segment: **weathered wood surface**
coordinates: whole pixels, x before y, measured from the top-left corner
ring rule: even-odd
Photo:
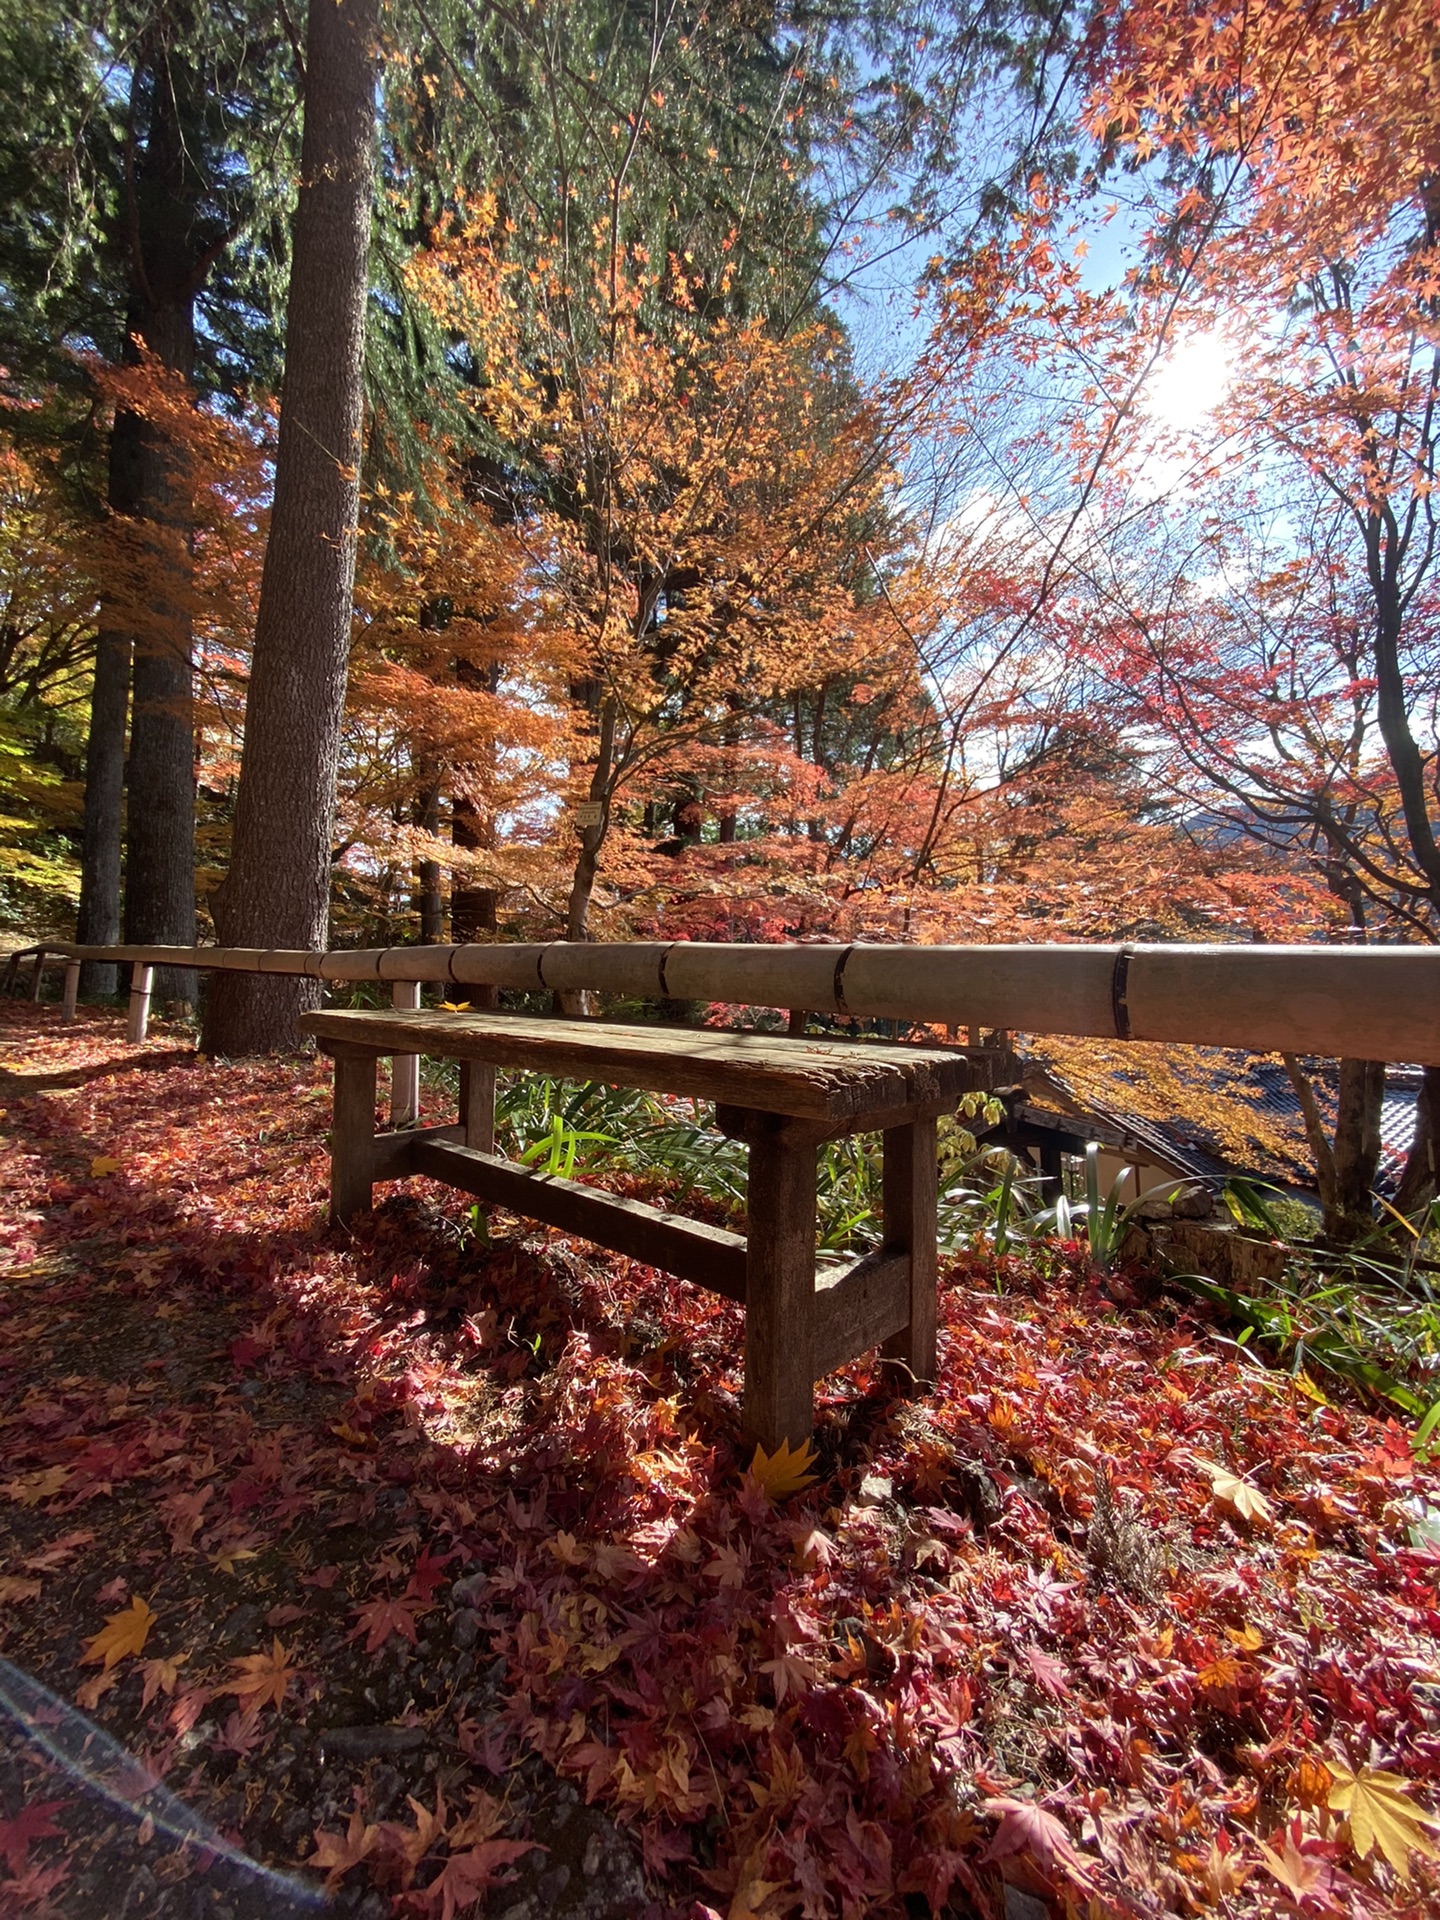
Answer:
[[[885,1252],[900,1255],[907,1274],[907,1310],[885,1341],[886,1356],[905,1370],[911,1392],[936,1378],[938,1265],[937,1228],[938,1192],[938,1151],[935,1119],[923,1119],[911,1125],[884,1131],[882,1149],[882,1185]]]
[[[503,1014],[322,1011],[301,1016],[301,1027],[326,1043],[369,1047],[380,1053],[416,1052],[681,1095],[839,1124],[878,1111],[952,1104],[975,1083],[971,1062],[962,1054],[912,1047],[594,1022],[577,1022]]]
[[[816,1279],[812,1319],[810,1363],[817,1379],[903,1332],[910,1310],[910,1259],[904,1254],[894,1254],[881,1247],[844,1267],[822,1270]]]
[[[522,1216],[534,1218],[741,1302],[746,1298],[746,1241],[742,1236],[674,1215],[635,1200],[614,1195],[462,1146],[442,1143],[429,1133],[395,1136],[410,1141],[407,1170],[438,1179]]]
[[[813,1384],[818,1371],[814,1361],[816,1224],[816,1147],[791,1145],[778,1136],[759,1136],[750,1145],[748,1185],[749,1236],[746,1278],[742,1420],[747,1432],[769,1452],[783,1440],[798,1445],[813,1429]]]

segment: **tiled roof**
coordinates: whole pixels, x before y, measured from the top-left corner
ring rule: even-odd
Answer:
[[[1314,1189],[1316,1182],[1299,1105],[1283,1064],[1275,1058],[1207,1048],[1032,1037],[1017,1047],[1029,1099],[1076,1114],[1090,1116],[1135,1141],[1134,1152],[1148,1148],[1161,1162],[1212,1180],[1239,1174],[1290,1187]],[[1413,1131],[1419,1072],[1402,1067],[1390,1069],[1382,1115],[1382,1156],[1376,1185],[1382,1193],[1392,1192],[1398,1183]],[[1336,1088],[1334,1063],[1310,1061],[1307,1065],[1323,1112],[1333,1120]]]

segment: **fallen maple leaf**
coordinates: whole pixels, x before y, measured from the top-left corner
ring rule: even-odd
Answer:
[[[1333,1869],[1325,1858],[1304,1852],[1304,1834],[1298,1816],[1284,1833],[1282,1850],[1258,1841],[1264,1867],[1298,1903],[1311,1898],[1335,1912],[1330,1896],[1334,1876]]]
[[[174,1694],[178,1680],[179,1670],[189,1657],[185,1652],[177,1655],[156,1657],[142,1662],[140,1668],[143,1678],[142,1707],[148,1705],[158,1691],[168,1697]]]
[[[31,1579],[15,1576],[0,1577],[0,1604],[13,1604],[37,1597],[42,1592],[42,1582],[38,1579]]]
[[[451,1855],[436,1880],[419,1894],[410,1896],[416,1907],[433,1912],[438,1909],[441,1920],[453,1920],[453,1916],[475,1905],[486,1891],[499,1882],[497,1871],[535,1848],[536,1843],[498,1840],[491,1840],[461,1853]]]
[[[57,1465],[17,1477],[0,1486],[0,1491],[10,1500],[27,1507],[34,1506],[64,1489],[71,1477],[70,1469]]]
[[[1355,1773],[1332,1763],[1330,1769],[1334,1782],[1327,1801],[1331,1810],[1344,1814],[1349,1822],[1351,1846],[1358,1860],[1366,1858],[1377,1845],[1401,1879],[1409,1879],[1409,1855],[1415,1851],[1427,1858],[1440,1858],[1425,1829],[1439,1824],[1410,1801],[1411,1783],[1399,1774],[1362,1767]]]
[[[88,1712],[93,1712],[104,1695],[119,1683],[121,1676],[112,1668],[107,1667],[77,1688],[75,1697],[77,1705]]]
[[[238,1671],[236,1679],[226,1684],[220,1691],[235,1694],[247,1710],[267,1704],[282,1705],[295,1668],[289,1664],[290,1656],[278,1637],[273,1640],[271,1652],[242,1657],[230,1662]]]
[[[86,1650],[81,1658],[83,1664],[103,1661],[106,1673],[123,1657],[141,1652],[157,1616],[143,1599],[136,1594],[128,1608],[121,1609],[107,1618],[104,1628],[86,1643]]]
[[[758,1444],[749,1471],[750,1476],[771,1501],[778,1501],[801,1491],[812,1484],[817,1476],[809,1470],[816,1457],[812,1444],[808,1439],[797,1449],[792,1449],[788,1442],[782,1440],[772,1455],[768,1455]]]
[[[107,1177],[120,1169],[121,1163],[119,1159],[109,1156],[98,1156],[92,1159],[90,1170],[90,1177],[95,1178]]]
[[[376,1847],[379,1837],[379,1826],[365,1824],[359,1811],[352,1813],[346,1834],[320,1829],[315,1830],[316,1851],[302,1863],[313,1868],[326,1870],[325,1891],[333,1892],[346,1872],[364,1860]]]
[[[1057,1818],[1032,1801],[1000,1797],[985,1800],[984,1811],[1001,1822],[986,1851],[979,1856],[983,1862],[998,1861],[1012,1854],[1028,1854],[1043,1871],[1051,1875],[1058,1864],[1078,1886],[1088,1889],[1092,1884],[1087,1869],[1075,1851],[1065,1828]]]
[[[70,1803],[63,1800],[30,1802],[14,1818],[0,1822],[0,1855],[14,1876],[24,1872],[29,1847],[33,1841],[62,1835],[64,1830],[52,1822],[49,1816]]]
[[[1217,1462],[1197,1456],[1196,1463],[1209,1479],[1212,1493],[1217,1500],[1228,1506],[1244,1521],[1251,1524],[1270,1525],[1274,1514],[1264,1495],[1243,1478]]]
[[[400,1634],[414,1645],[417,1640],[414,1612],[403,1601],[385,1598],[378,1598],[363,1605],[356,1610],[357,1625],[347,1637],[354,1640],[365,1634],[365,1652],[374,1654],[392,1634]]]

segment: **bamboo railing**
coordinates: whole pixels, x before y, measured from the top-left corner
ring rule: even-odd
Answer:
[[[131,1035],[143,1039],[155,965],[306,977],[328,983],[379,981],[405,989],[396,1004],[412,1004],[415,985],[565,992],[600,991],[645,998],[726,1002],[837,1015],[1107,1038],[1201,1044],[1249,1050],[1440,1065],[1440,948],[1171,945],[808,946],[677,943],[435,945],[327,952],[46,944],[34,953],[36,997],[42,965],[66,964],[66,1014],[73,1015],[81,960],[124,962],[132,966]]]

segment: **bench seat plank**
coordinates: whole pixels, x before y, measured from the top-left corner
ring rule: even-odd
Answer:
[[[734,1106],[835,1123],[886,1110],[951,1105],[975,1083],[975,1066],[964,1054],[907,1046],[741,1034],[701,1028],[671,1028],[487,1013],[334,1010],[303,1014],[299,1025],[321,1041],[375,1049],[376,1053],[423,1054],[458,1060],[474,1060],[572,1079],[594,1079],[650,1091],[693,1096]]]
[[[389,1136],[412,1143],[406,1155],[406,1170],[438,1179],[484,1200],[590,1240],[657,1269],[668,1271],[736,1301],[745,1301],[747,1245],[744,1236],[670,1214],[646,1204],[522,1166],[502,1158],[436,1139],[434,1133]]]

